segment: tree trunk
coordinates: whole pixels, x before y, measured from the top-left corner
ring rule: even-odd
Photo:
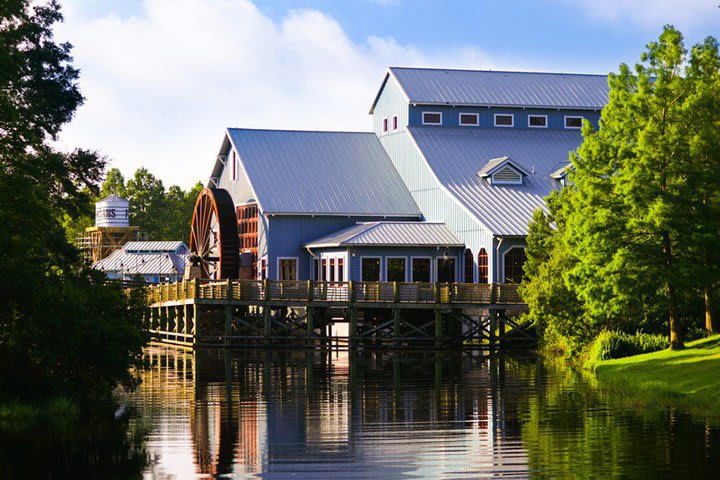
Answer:
[[[708,333],[713,333],[717,331],[717,322],[715,306],[715,289],[713,284],[707,284],[704,289],[705,309],[705,328]]]
[[[670,349],[680,349],[684,347],[681,329],[680,317],[676,311],[675,286],[668,279],[665,283],[666,296],[668,303],[668,313],[670,332]],[[663,252],[665,256],[666,265],[668,268],[667,275],[672,275],[672,270],[673,260],[670,236],[668,232],[664,232],[662,236],[663,240]]]

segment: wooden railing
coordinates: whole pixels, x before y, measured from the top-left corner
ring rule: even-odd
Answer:
[[[290,303],[331,302],[365,304],[403,303],[408,304],[453,304],[476,305],[507,304],[524,304],[518,292],[518,285],[504,284],[429,283],[423,282],[410,283],[390,282],[353,282],[225,280],[221,281],[193,280],[174,283],[168,283],[150,286],[148,292],[150,304],[158,303],[199,299],[198,300],[277,301],[286,301]]]

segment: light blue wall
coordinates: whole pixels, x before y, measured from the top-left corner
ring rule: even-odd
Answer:
[[[381,217],[316,216],[282,216],[276,215],[268,218],[268,279],[277,279],[277,261],[279,257],[298,257],[298,280],[306,280],[310,279],[311,265],[311,256],[304,247],[306,244],[359,222],[376,221],[385,219]],[[394,218],[391,220],[418,220],[415,218]]]
[[[463,128],[509,128],[507,127],[494,127],[494,114],[514,114],[514,128],[528,128],[528,114],[548,115],[548,129],[564,129],[564,116],[583,116],[589,120],[597,127],[600,116],[599,112],[579,110],[535,109],[526,108],[480,107],[423,106],[409,106],[409,126],[422,126],[422,112],[442,112],[442,126],[459,127],[459,113],[479,113],[479,127],[468,126]]]
[[[394,79],[389,78],[385,88],[374,109],[373,122],[373,130],[379,137],[385,135],[393,135],[404,132],[405,128],[408,124],[408,118],[409,108],[407,100],[403,92],[397,87]],[[387,134],[383,134],[382,127],[382,122],[384,118],[388,118],[389,130]],[[398,114],[398,131],[392,131],[392,117]]]

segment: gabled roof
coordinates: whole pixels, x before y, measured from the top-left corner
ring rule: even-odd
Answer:
[[[531,174],[521,165],[514,161],[509,156],[505,156],[489,160],[477,173],[478,176],[483,178],[491,176],[505,166],[509,165],[521,174],[526,176]]]
[[[427,247],[461,247],[465,245],[451,229],[443,223],[437,222],[363,222],[347,228],[309,243],[305,247],[314,248],[352,246],[377,246],[400,247],[420,246]]]
[[[93,268],[99,270],[107,272],[118,272],[128,276],[137,275],[182,275],[189,258],[190,252],[183,242],[129,242],[124,247],[113,252],[107,257],[93,264]],[[175,249],[169,250],[171,244],[178,244]],[[135,249],[139,244],[143,244],[141,249]],[[149,246],[157,246],[150,250]],[[165,244],[167,249],[163,248]]]
[[[606,75],[498,71],[392,67],[388,71],[370,112],[371,114],[390,75],[397,80],[409,103],[429,105],[484,106],[528,107],[591,110],[600,110],[607,104],[609,91]]]
[[[406,186],[393,166],[375,133],[306,131],[260,130],[228,128],[227,137],[237,153],[254,191],[262,212],[266,214],[333,215],[408,217],[419,218],[421,214]]]
[[[557,180],[561,179],[566,176],[569,169],[573,168],[572,163],[568,161],[562,162],[558,164],[554,170],[550,173],[550,177]]]
[[[549,176],[560,162],[567,161],[570,152],[580,145],[582,138],[579,131],[518,129],[478,129],[424,126],[426,127],[408,127],[408,132],[440,183],[458,203],[493,234],[500,236],[525,236],[534,211],[538,208],[546,208],[544,199],[557,185]],[[476,177],[478,166],[503,156],[509,156],[518,164],[532,171],[526,177],[522,185],[490,185]]]

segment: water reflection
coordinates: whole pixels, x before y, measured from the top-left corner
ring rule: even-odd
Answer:
[[[573,478],[605,474],[654,478],[683,472],[703,477],[720,458],[718,429],[677,416],[668,421],[666,412],[643,415],[613,407],[611,399],[596,392],[574,374],[549,372],[533,357],[510,358],[463,354],[370,352],[349,354],[345,352],[260,351],[231,352],[218,350],[188,351],[158,345],[146,350],[152,368],[145,372],[142,387],[129,398],[140,413],[134,421],[150,430],[145,443],[152,459],[146,478],[244,478],[258,475],[267,478],[476,478],[488,476]],[[675,421],[675,429],[665,427]],[[673,453],[661,457],[669,448]]]

